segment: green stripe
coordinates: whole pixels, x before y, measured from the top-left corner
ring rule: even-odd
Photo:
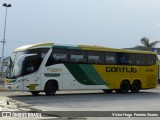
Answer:
[[[91,81],[96,85],[105,85],[106,83],[101,77],[98,73],[93,66],[94,65],[91,65],[81,64],[80,67],[82,70],[83,71],[84,71],[86,75],[87,75],[90,80]]]
[[[76,80],[82,84],[87,85],[94,85],[94,81],[93,83],[90,79],[81,68],[78,64],[65,64],[65,65],[70,72],[75,78]]]
[[[65,65],[70,72],[75,78],[76,80],[82,84],[87,85],[106,85],[109,84],[105,82],[98,73],[92,65],[88,64],[89,65],[85,64],[65,64]]]

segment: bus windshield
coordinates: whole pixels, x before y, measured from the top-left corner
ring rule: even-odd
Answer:
[[[21,56],[25,54],[24,50],[23,52],[14,52],[11,57],[9,62],[8,67],[6,74],[6,77],[9,78],[14,78],[18,76],[20,76],[22,69],[22,65],[23,61],[22,56],[20,60],[20,56]]]
[[[25,75],[32,73],[38,70],[39,67],[42,61],[47,53],[49,49],[47,48],[40,48],[36,49],[32,49],[24,51],[16,52],[13,53],[10,60],[6,74],[6,77],[9,78],[15,78]]]

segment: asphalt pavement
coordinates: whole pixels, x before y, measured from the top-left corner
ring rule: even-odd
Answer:
[[[148,90],[142,90],[140,93],[136,94],[116,94],[118,93],[114,92],[111,94],[104,94],[101,90],[93,91],[90,90],[86,91],[58,91],[56,95],[54,96],[47,96],[43,93],[37,96],[32,96],[31,93],[27,92],[4,91],[0,91],[0,111],[53,111],[146,111],[159,111],[160,109],[160,103],[159,105],[160,97],[160,90],[159,92],[160,87],[158,86],[157,88]],[[123,118],[115,117],[112,118],[108,117],[103,118],[93,117],[95,118],[80,117],[75,119],[73,118],[61,118],[52,117],[56,120],[71,120],[69,119],[76,120],[109,120],[128,120],[127,118]],[[138,119],[145,120],[143,119],[148,120],[152,119],[149,117],[147,118],[143,117],[142,117]],[[130,120],[134,120],[137,118],[132,117],[128,119]],[[157,120],[160,118],[158,117],[154,117],[153,119]]]

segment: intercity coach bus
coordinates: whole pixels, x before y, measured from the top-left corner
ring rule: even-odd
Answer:
[[[67,90],[102,90],[106,93],[111,93],[109,92],[115,91],[119,93],[128,93],[129,91],[133,93],[138,93],[140,90],[145,89],[155,88],[157,86],[158,78],[158,59],[156,53],[151,51],[140,51],[134,50],[118,49],[110,48],[99,46],[77,45],[78,46],[59,45],[52,43],[43,43],[41,44],[36,44],[23,46],[14,50],[10,60],[8,68],[6,73],[5,84],[6,89],[14,90],[27,91],[31,92],[33,95],[37,95],[41,92],[45,92],[46,95],[55,95],[56,91]]]

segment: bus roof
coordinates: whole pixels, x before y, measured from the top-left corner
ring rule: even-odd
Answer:
[[[80,45],[74,46],[60,45],[54,45],[53,48],[59,48],[72,49],[87,50],[91,50],[95,51],[93,50],[100,51],[106,51],[121,52],[135,53],[139,53],[152,54],[157,54],[155,52],[151,51],[147,51],[135,50],[123,49],[111,48],[102,46],[98,46],[94,45],[96,46],[86,45]]]
[[[62,45],[56,44],[49,42],[45,43],[41,43],[37,44],[26,45],[18,48],[13,51],[15,52],[22,51],[30,49],[39,48],[46,47],[51,48],[49,47],[58,48],[72,49],[83,50],[91,50],[95,51],[93,50],[100,51],[106,51],[121,52],[135,53],[139,53],[152,54],[156,54],[156,53],[152,51],[148,51],[134,50],[123,49],[111,48],[102,46],[98,46],[94,45],[96,46],[86,45],[76,45],[78,46],[74,45],[76,46],[68,45]]]
[[[30,49],[37,48],[48,47],[52,47],[54,43],[51,43],[47,42],[49,43],[44,43],[34,44],[22,46],[18,48],[15,49],[14,52],[23,51]]]

